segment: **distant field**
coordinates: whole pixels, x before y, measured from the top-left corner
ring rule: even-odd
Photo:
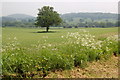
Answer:
[[[61,36],[65,35],[69,32],[80,32],[79,29],[84,29],[90,32],[90,34],[94,35],[98,38],[107,37],[107,36],[116,35],[118,34],[118,28],[72,28],[68,29],[70,28],[65,29],[67,28],[63,29],[65,28],[59,29],[55,28],[51,28],[49,33],[37,33],[38,31],[40,32],[45,31],[45,29],[37,28],[30,28],[32,29],[26,28],[9,28],[7,27],[2,29],[2,34],[3,44],[8,43],[6,42],[11,42],[14,38],[15,37],[18,39],[16,40],[22,44],[20,45],[26,45],[24,46],[28,45],[29,47],[29,45],[38,43],[39,40],[40,43],[44,43],[44,40],[46,40],[46,43],[59,43],[63,42],[63,39],[61,39]],[[49,38],[46,38],[47,37]]]
[[[33,77],[36,75],[41,78],[42,77],[46,77],[49,73],[49,71],[61,70],[72,69],[79,66],[79,67],[83,68],[87,66],[87,62],[97,61],[103,59],[107,60],[109,58],[114,55],[117,56],[119,52],[118,51],[118,29],[117,27],[111,28],[65,28],[50,28],[49,32],[48,33],[44,32],[46,30],[42,28],[22,28],[4,27],[6,28],[2,28],[2,66],[3,76],[6,77]]]

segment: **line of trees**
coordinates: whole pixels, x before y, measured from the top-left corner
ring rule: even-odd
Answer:
[[[36,21],[32,19],[28,19],[30,20],[20,20],[16,21],[18,20],[14,21],[2,21],[2,26],[5,27],[35,27],[34,22]]]
[[[61,26],[65,28],[69,27],[69,28],[74,27],[78,28],[76,27],[104,27],[102,28],[107,27],[117,27],[119,23],[119,27],[120,25],[120,21],[117,21],[113,23],[111,22],[80,22],[76,24],[70,24],[66,22],[63,22],[59,25],[58,26],[54,25],[53,27],[61,27]],[[29,21],[3,21],[2,24],[3,27],[35,27],[35,21],[33,20]]]
[[[104,28],[109,27],[118,27],[118,25],[120,22],[118,22],[118,21],[114,23],[110,22],[90,22],[80,23],[82,22],[75,24],[71,24],[64,22],[60,25],[63,26],[65,28],[71,28],[71,26],[76,28],[81,27],[100,27]]]

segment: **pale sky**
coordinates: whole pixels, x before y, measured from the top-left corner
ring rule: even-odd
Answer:
[[[22,1],[14,0],[2,0],[2,2],[1,1],[0,4],[2,3],[2,10],[1,9],[0,7],[0,11],[2,11],[2,14],[4,16],[12,14],[20,13],[21,14],[26,14],[30,15],[35,16],[37,15],[38,11],[37,9],[42,7],[45,6],[53,6],[55,10],[59,12],[61,14],[69,13],[74,12],[78,13],[79,12],[96,12],[111,13],[118,13],[118,1],[120,0],[20,0]]]
[[[1,0],[1,2],[118,2],[120,0]]]

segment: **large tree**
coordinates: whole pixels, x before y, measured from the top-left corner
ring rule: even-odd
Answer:
[[[54,12],[54,8],[49,6],[45,6],[40,9],[38,9],[39,11],[35,24],[37,27],[46,27],[46,31],[48,32],[50,26],[57,25],[59,25],[62,21],[62,20],[59,15],[55,10]]]

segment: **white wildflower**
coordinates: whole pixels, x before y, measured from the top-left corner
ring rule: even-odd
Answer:
[[[64,36],[61,36],[62,39]]]
[[[16,36],[15,38],[14,36],[14,40],[17,40]]]

